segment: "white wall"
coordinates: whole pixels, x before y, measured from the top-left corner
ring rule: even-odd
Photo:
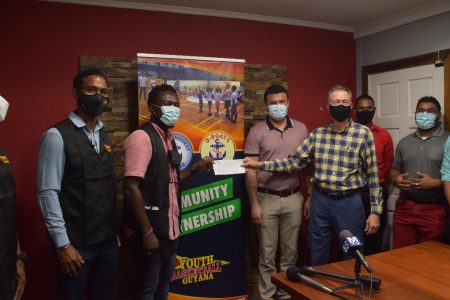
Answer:
[[[422,54],[450,48],[450,12],[442,14],[404,25],[386,31],[361,38],[356,40],[356,55],[357,95],[361,94],[361,67],[368,65],[405,58]]]

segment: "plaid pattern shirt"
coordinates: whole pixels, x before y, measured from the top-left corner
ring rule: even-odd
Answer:
[[[343,192],[365,187],[367,184],[370,190],[371,210],[372,213],[382,214],[382,201],[379,182],[377,162],[373,135],[368,127],[350,121],[349,125],[341,132],[336,131],[331,124],[315,129],[310,134],[297,149],[295,153],[287,158],[263,162],[262,170],[273,172],[292,171],[300,169],[306,166],[308,162],[314,159],[315,163],[315,182],[322,188],[331,192]]]

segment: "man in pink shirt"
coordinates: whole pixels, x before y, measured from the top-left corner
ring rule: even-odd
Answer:
[[[300,191],[300,172],[272,174],[268,172],[251,170],[247,170],[245,179],[247,191],[251,207],[251,214],[252,220],[257,226],[259,241],[258,284],[261,300],[281,299],[290,299],[286,292],[280,290],[276,291],[276,287],[271,281],[271,276],[276,270],[285,271],[289,267],[295,265],[298,257],[297,244],[302,217],[302,211],[304,203],[304,198]],[[293,154],[308,134],[307,127],[303,123],[293,119],[288,116],[289,99],[288,92],[283,86],[276,84],[265,89],[264,99],[268,112],[266,119],[255,124],[250,130],[245,141],[244,152],[246,156],[261,161],[279,159]],[[312,189],[312,182],[308,180],[308,198],[305,202],[305,216],[309,216],[310,193]],[[280,248],[279,261],[279,266],[276,265],[276,258],[277,248]]]
[[[176,253],[180,231],[181,206],[180,201],[180,181],[199,171],[212,168],[212,159],[207,157],[197,162],[190,167],[180,172],[181,155],[177,151],[175,143],[171,136],[169,129],[175,126],[180,114],[180,102],[176,91],[171,85],[162,85],[154,87],[148,96],[148,107],[151,114],[151,120],[146,125],[130,134],[124,143],[125,155],[124,185],[125,189],[125,224],[134,231],[131,241],[137,268],[135,299],[167,299],[170,279],[176,263]]]

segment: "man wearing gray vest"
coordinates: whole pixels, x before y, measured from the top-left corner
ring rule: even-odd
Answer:
[[[98,117],[104,110],[109,101],[109,90],[105,74],[96,69],[89,69],[78,74],[73,81],[73,95],[77,104],[76,110],[70,113],[68,118],[54,125],[42,136],[40,144],[37,177],[38,199],[48,232],[55,247],[59,266],[58,273],[57,300],[82,299],[86,288],[90,299],[115,299],[117,284],[119,256],[116,234],[116,197],[114,165],[110,139]]]

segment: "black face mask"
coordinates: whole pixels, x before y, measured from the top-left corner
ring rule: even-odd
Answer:
[[[106,98],[99,94],[95,94],[97,95],[80,95],[78,98],[81,104],[83,105],[86,112],[87,113],[92,116],[98,116],[102,114],[106,105],[108,102],[108,98]]]
[[[374,116],[375,110],[371,111],[369,110],[363,110],[361,111],[356,111],[356,118],[358,123],[363,124],[367,124],[371,123]]]
[[[351,106],[346,106],[342,105],[334,106],[330,105],[329,108],[330,113],[331,115],[336,121],[341,122],[349,118],[349,117],[351,110]]]

